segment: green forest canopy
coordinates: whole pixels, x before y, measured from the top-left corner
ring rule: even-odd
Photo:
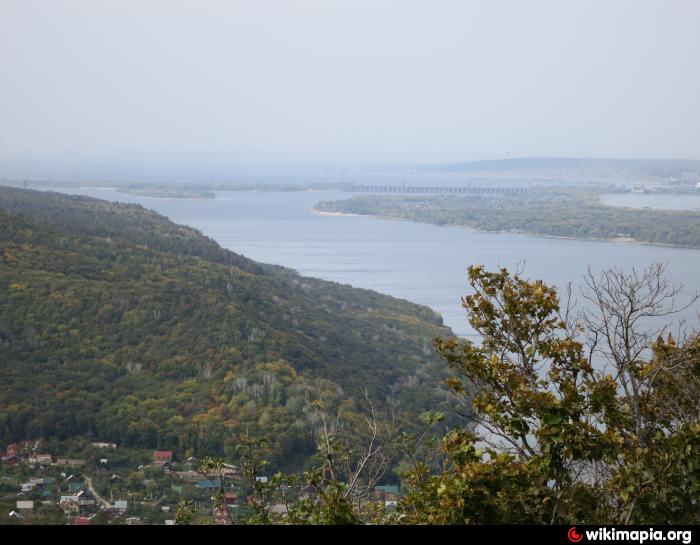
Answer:
[[[275,462],[287,467],[298,466],[314,448],[314,427],[317,423],[309,402],[319,399],[346,415],[345,422],[363,410],[357,400],[365,389],[378,402],[391,404],[401,419],[414,423],[418,414],[445,401],[444,373],[430,344],[434,336],[451,334],[437,314],[427,308],[370,291],[300,276],[290,269],[260,264],[225,249],[200,233],[137,205],[115,204],[91,198],[0,187],[0,371],[0,443],[29,438],[87,435],[129,446],[214,455],[227,452],[229,439],[239,432],[275,437]]]

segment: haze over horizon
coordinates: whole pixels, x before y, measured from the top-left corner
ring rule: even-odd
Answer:
[[[0,176],[37,176],[78,170],[92,175],[117,176],[126,168],[158,170],[161,165],[217,175],[233,166],[241,172],[335,168],[379,163],[418,164],[521,157],[572,157],[700,159],[700,74],[698,70],[700,3],[691,1],[518,1],[350,2],[307,0],[292,3],[268,0],[228,2],[73,0],[54,2],[0,0],[0,120]]]

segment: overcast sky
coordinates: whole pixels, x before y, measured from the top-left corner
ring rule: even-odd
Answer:
[[[222,0],[0,0],[0,154],[35,153],[195,153],[216,151],[258,154],[365,156],[374,160],[404,158],[433,161],[523,156],[654,157],[700,159],[700,0],[367,0]]]

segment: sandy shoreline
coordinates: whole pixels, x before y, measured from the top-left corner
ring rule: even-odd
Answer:
[[[330,212],[318,210],[314,208],[311,208],[311,211],[316,214],[325,216],[348,217],[357,217],[366,216],[363,214],[348,213],[340,212]],[[384,219],[386,218],[381,218]]]

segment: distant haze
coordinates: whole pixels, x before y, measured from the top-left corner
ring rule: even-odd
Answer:
[[[178,171],[178,165],[215,176],[236,171],[253,172],[258,164],[273,172],[294,164],[300,172],[312,164],[330,168],[371,163],[425,164],[526,156],[700,159],[700,3],[696,0],[366,0],[221,0],[0,0],[0,176],[41,176],[52,171],[133,176],[141,163],[149,173]]]

